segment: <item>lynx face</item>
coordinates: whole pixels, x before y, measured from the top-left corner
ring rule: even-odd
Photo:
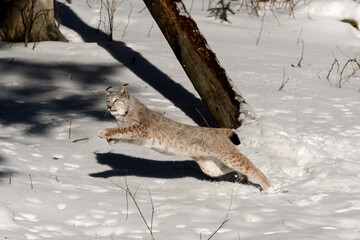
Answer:
[[[123,116],[127,114],[129,109],[129,96],[125,88],[123,87],[122,87],[119,92],[112,92],[108,91],[109,87],[106,91],[107,95],[108,95],[106,104],[107,104],[108,111],[114,116],[120,115]]]

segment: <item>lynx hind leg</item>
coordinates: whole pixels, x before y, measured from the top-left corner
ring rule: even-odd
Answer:
[[[198,164],[202,171],[209,176],[210,176],[213,181],[227,181],[231,182],[242,183],[247,182],[247,176],[240,173],[228,167],[224,164],[216,159],[210,160],[206,158],[198,157],[194,158],[194,159]]]
[[[229,150],[227,150],[227,152],[223,154],[218,154],[217,156],[224,164],[233,169],[246,175],[256,181],[261,187],[264,190],[269,189],[270,185],[267,179],[263,173],[256,167],[255,167],[249,159],[238,151],[234,145],[233,148]]]

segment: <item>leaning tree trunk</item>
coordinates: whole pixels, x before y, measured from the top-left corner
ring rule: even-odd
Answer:
[[[55,23],[54,16],[54,4],[53,0],[0,0],[0,41],[19,42],[24,42],[27,47],[28,42],[49,41],[67,41],[61,33]]]
[[[235,128],[239,127],[246,118],[253,118],[253,115],[249,107],[243,98],[233,87],[230,80],[225,71],[220,65],[215,55],[209,47],[206,40],[199,30],[196,24],[187,12],[184,5],[181,0],[143,0],[167,40],[180,63],[214,119],[219,127]]]

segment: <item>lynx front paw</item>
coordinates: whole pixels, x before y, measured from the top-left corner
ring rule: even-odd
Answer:
[[[108,144],[112,146],[115,145],[116,141],[117,140],[111,139],[107,139]]]
[[[99,130],[97,133],[97,135],[101,138],[107,138],[106,134],[107,136],[107,130]]]

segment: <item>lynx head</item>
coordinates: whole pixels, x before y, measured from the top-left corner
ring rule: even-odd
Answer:
[[[124,86],[122,86],[118,92],[111,92],[108,90],[112,87],[108,87],[106,90],[106,94],[108,95],[107,99],[107,103],[108,112],[110,112],[113,116],[117,116],[119,115],[123,116],[127,114],[129,110],[129,105],[130,105],[129,101],[130,99],[129,95],[124,84]]]

